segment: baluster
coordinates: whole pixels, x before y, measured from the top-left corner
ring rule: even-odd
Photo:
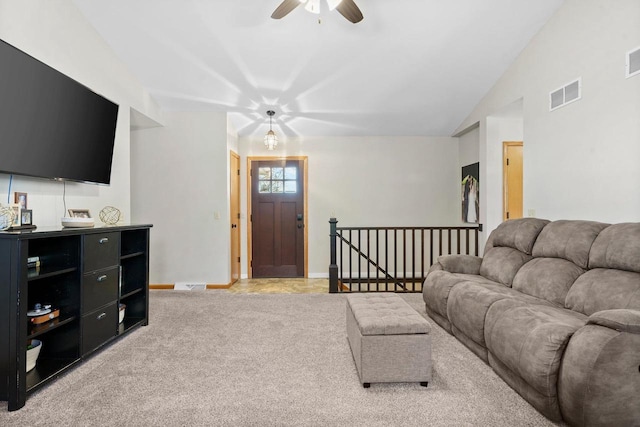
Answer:
[[[330,278],[329,283],[329,292],[332,293],[338,292],[338,269],[336,257],[336,235],[337,237],[336,226],[338,221],[334,218],[330,218],[330,259],[329,274]],[[342,248],[342,242],[341,245]]]

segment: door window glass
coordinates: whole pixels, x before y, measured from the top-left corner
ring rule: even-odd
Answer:
[[[259,193],[297,193],[297,167],[259,167]]]

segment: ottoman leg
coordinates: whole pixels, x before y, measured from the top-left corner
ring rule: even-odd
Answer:
[[[370,388],[370,385],[372,384],[368,383],[363,383],[363,387],[366,388]]]
[[[420,385],[424,387],[428,387],[428,382],[420,382]]]

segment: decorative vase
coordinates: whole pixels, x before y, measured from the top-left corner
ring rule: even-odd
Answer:
[[[31,344],[32,348],[27,350],[26,371],[28,372],[35,368],[38,357],[40,352],[42,348],[42,343],[40,340],[32,339]]]

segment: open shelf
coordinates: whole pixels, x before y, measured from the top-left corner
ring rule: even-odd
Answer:
[[[77,358],[55,359],[38,359],[36,367],[31,371],[26,373],[26,390],[29,392],[65,371],[67,369],[72,365],[80,360],[78,356]]]
[[[61,315],[57,318],[42,324],[36,325],[29,325],[27,339],[30,340],[51,331],[64,326],[72,322],[78,318],[75,316],[71,316],[65,317]]]
[[[145,252],[143,251],[139,251],[137,252],[126,254],[121,256],[121,260],[123,260],[136,257],[139,256],[145,255]]]
[[[144,291],[144,289],[142,288],[137,288],[132,291],[125,294],[122,294],[120,298],[121,300],[121,301],[130,297],[138,293],[140,293]]]
[[[61,269],[57,269],[54,267],[49,269],[45,268],[42,268],[36,271],[35,269],[28,269],[28,281],[34,281],[47,278],[63,275],[68,273],[77,271],[79,269],[76,267],[72,267]]]

